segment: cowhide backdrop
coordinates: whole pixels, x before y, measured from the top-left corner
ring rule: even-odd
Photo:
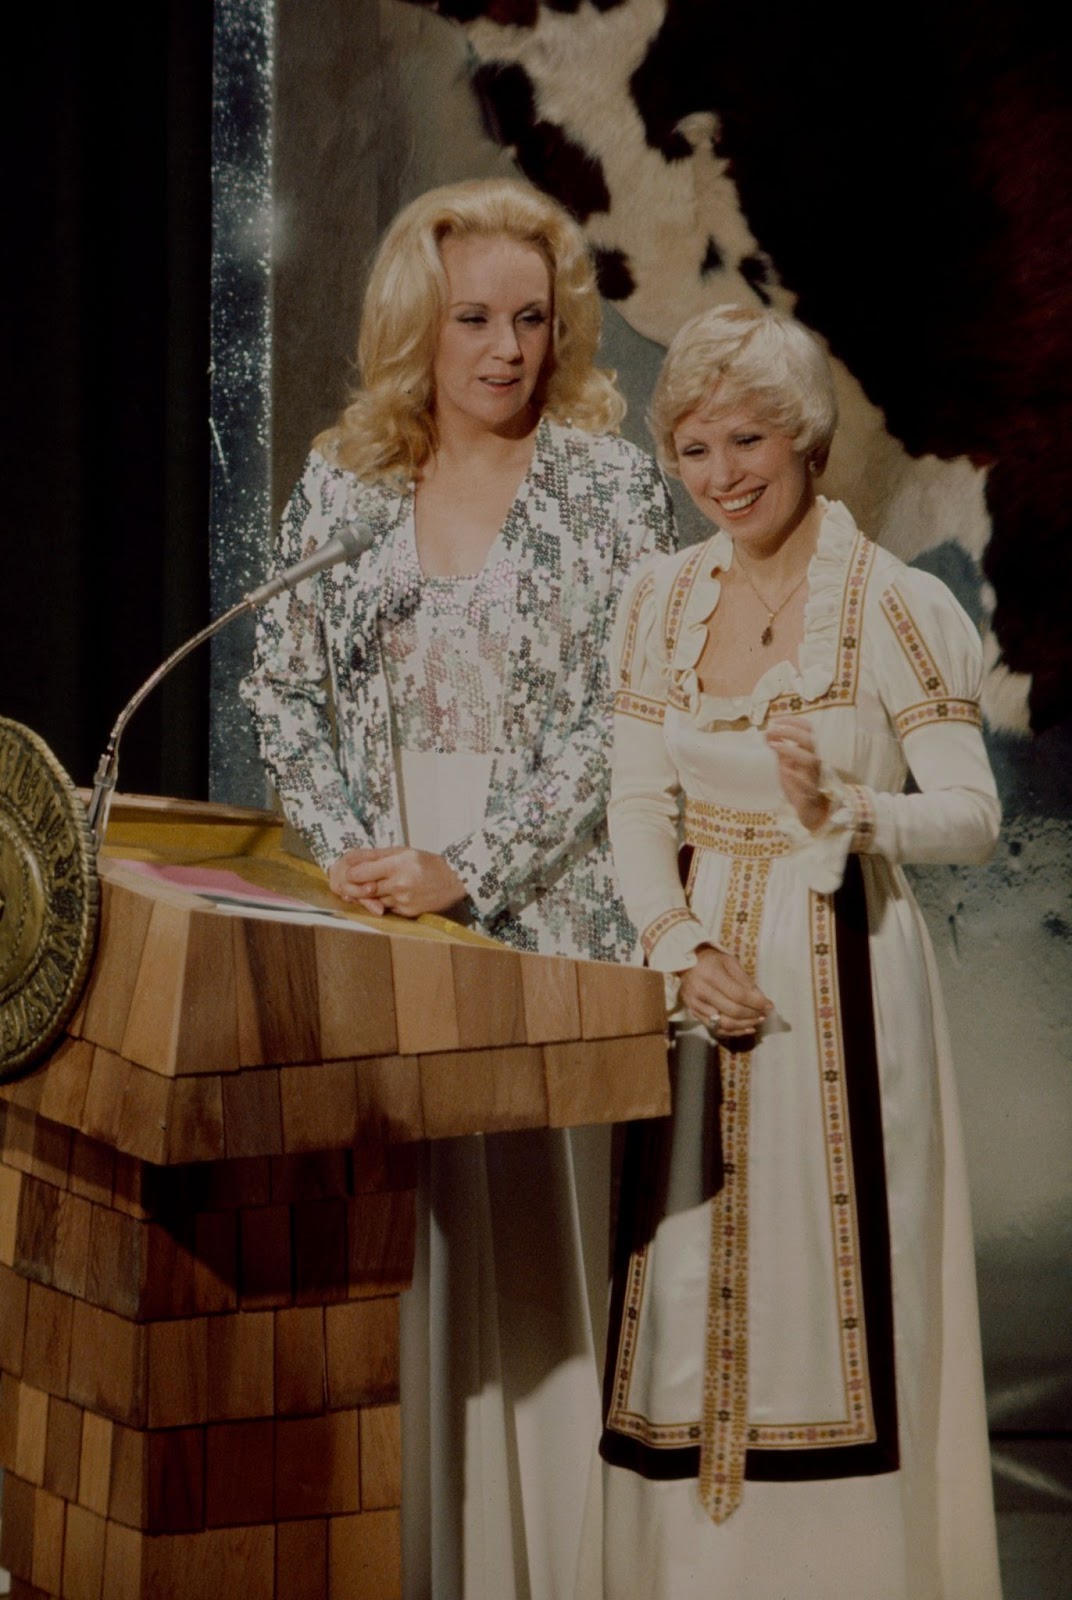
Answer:
[[[1068,507],[1072,504],[1072,292],[1070,286],[1072,131],[1068,57],[1033,7],[985,0],[916,0],[880,8],[689,0],[410,0],[459,23],[472,46],[470,82],[490,131],[532,180],[562,200],[582,222],[597,253],[603,293],[638,331],[665,344],[686,317],[715,301],[760,301],[793,311],[824,338],[835,362],[844,417],[825,487],[849,504],[866,530],[909,560],[950,544],[983,564],[990,667],[986,706],[993,724],[1008,729],[1050,726],[1072,711],[1072,646],[1065,620],[1072,584]]]

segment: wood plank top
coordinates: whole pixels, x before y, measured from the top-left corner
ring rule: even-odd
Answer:
[[[340,1148],[370,1139],[397,1143],[464,1132],[616,1121],[666,1111],[663,978],[640,968],[520,953],[439,917],[407,919],[350,911],[330,893],[320,869],[282,849],[283,821],[270,813],[123,796],[117,799],[101,861],[102,921],[95,967],[66,1037],[27,1077],[0,1086],[0,1101],[31,1130],[37,1115],[152,1165],[192,1163],[234,1155],[262,1158]]]

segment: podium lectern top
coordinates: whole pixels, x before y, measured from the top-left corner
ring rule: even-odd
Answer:
[[[116,799],[101,863],[101,925],[96,959],[83,998],[53,1054],[23,1080],[0,1086],[0,1098],[154,1165],[321,1151],[366,1141],[397,1142],[474,1132],[617,1121],[666,1113],[669,1107],[662,978],[638,968],[517,953],[435,918],[412,921],[343,911],[316,869],[282,849],[283,821],[271,813],[185,803]]]

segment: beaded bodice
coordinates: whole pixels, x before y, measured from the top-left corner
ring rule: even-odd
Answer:
[[[472,576],[426,577],[421,570],[411,522],[399,529],[380,607],[379,634],[391,702],[395,747],[400,750],[488,755],[501,749],[502,698],[506,672],[509,631],[516,591],[516,568],[495,542],[481,571]]]

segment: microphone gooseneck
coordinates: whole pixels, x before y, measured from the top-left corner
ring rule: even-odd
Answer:
[[[87,819],[94,842],[98,850],[104,836],[112,797],[117,783],[119,743],[129,719],[161,680],[185,657],[238,616],[255,609],[318,572],[335,565],[353,560],[369,548],[374,538],[373,529],[363,523],[352,529],[346,528],[311,555],[296,563],[252,591],[169,655],[140,687],[119,714],[98,764]]]
[[[275,597],[285,589],[293,589],[299,582],[330,566],[355,559],[370,546],[374,535],[367,524],[359,524],[355,529],[345,528],[319,549],[250,592],[240,604],[242,608],[252,609]],[[229,613],[219,619],[219,626],[226,620]]]

